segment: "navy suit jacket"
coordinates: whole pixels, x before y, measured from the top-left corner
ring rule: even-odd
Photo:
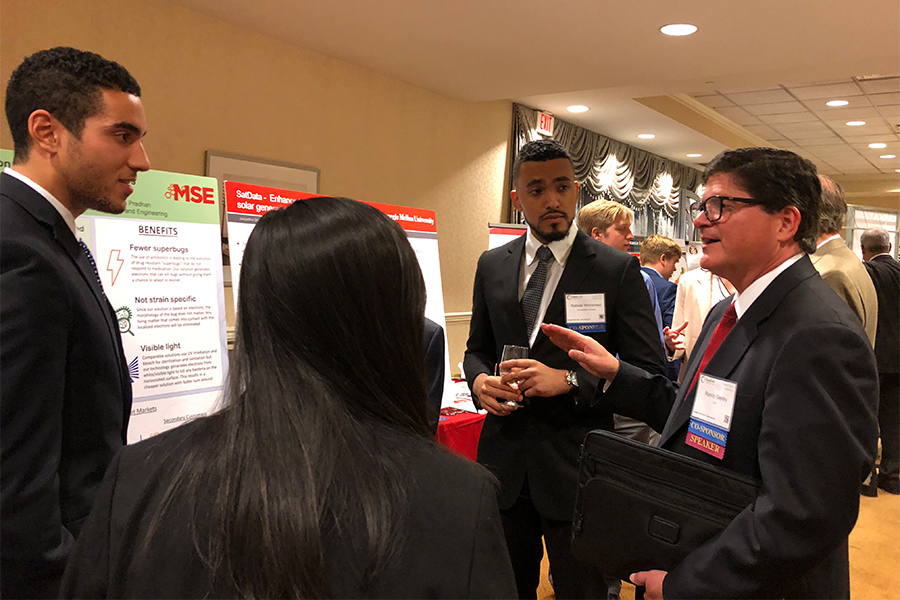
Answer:
[[[658,301],[662,315],[664,327],[672,327],[672,322],[676,300],[677,284],[665,279],[652,267],[642,266],[641,269],[649,275],[656,291]]]
[[[613,430],[613,413],[604,407],[591,405],[594,394],[601,382],[583,369],[539,331],[528,356],[552,368],[576,371],[579,383],[578,393],[547,398],[533,397],[528,405],[503,418],[488,414],[484,423],[478,449],[478,461],[490,468],[501,482],[500,509],[510,508],[519,496],[526,474],[533,503],[543,517],[556,520],[570,520],[573,514],[580,446],[589,431],[599,428]],[[566,326],[565,294],[605,294],[606,331],[589,334],[612,352],[655,373],[664,373],[662,349],[649,298],[636,258],[604,245],[579,231],[543,321]],[[524,252],[525,235],[481,255],[475,277],[472,316],[464,364],[467,381],[471,384],[480,373],[493,374],[504,344],[527,346],[529,341],[518,296],[520,267]]]
[[[723,460],[717,459],[685,443],[696,390],[679,389],[665,378],[652,375],[624,362],[607,393],[597,400],[662,430],[660,447],[761,480],[761,494],[722,533],[686,557],[664,580],[666,598],[849,598],[848,536],[858,517],[860,484],[870,472],[877,445],[877,385],[874,356],[858,318],[820,277],[806,255],[775,278],[740,319],[709,362],[705,372],[737,383],[737,394]],[[691,382],[714,329],[730,303],[730,297],[710,310],[683,379]]]
[[[70,548],[90,510],[105,471],[116,452],[125,444],[128,419],[131,407],[131,386],[115,315],[84,252],[64,220],[48,201],[21,181],[5,173],[0,176],[0,398],[0,439],[2,443],[2,501],[0,571],[0,595],[5,598],[55,597]]]

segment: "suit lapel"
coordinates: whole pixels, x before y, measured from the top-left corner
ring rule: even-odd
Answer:
[[[525,245],[526,235],[522,235],[513,242],[508,245],[506,253],[501,256],[498,273],[500,274],[500,294],[501,306],[508,306],[510,310],[506,311],[509,322],[509,329],[513,338],[508,342],[527,347],[529,344],[524,321],[524,317],[519,299],[519,280]]]
[[[0,178],[2,183],[3,195],[20,206],[36,220],[44,226],[65,251],[74,264],[85,283],[91,291],[100,308],[109,331],[111,342],[119,349],[118,356],[123,357],[121,340],[113,310],[84,251],[63,218],[49,202],[28,185],[3,172]],[[127,366],[120,358],[120,372],[127,373]],[[123,381],[123,389],[127,382]]]
[[[710,375],[726,379],[730,378],[757,336],[760,324],[767,320],[788,293],[803,280],[816,273],[808,256],[805,256],[775,278],[738,321],[709,362],[704,372]],[[688,392],[687,386],[692,382],[711,337],[722,316],[730,303],[730,298],[718,303],[711,312],[694,352],[690,359],[683,382],[687,382],[679,391],[660,441],[661,446],[690,419],[696,387],[685,397]]]

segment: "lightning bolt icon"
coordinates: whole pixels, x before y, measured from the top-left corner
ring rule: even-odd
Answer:
[[[124,260],[120,259],[120,251],[115,249],[110,251],[110,254],[106,271],[110,272],[112,276],[111,281],[111,285],[114,285],[124,263]]]

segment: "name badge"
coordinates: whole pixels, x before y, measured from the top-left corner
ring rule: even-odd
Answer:
[[[724,458],[726,444],[732,421],[737,386],[736,382],[730,381],[704,374],[699,377],[686,440],[687,444],[720,459]]]
[[[566,294],[566,324],[569,329],[581,333],[606,332],[605,294],[599,293],[597,294]]]

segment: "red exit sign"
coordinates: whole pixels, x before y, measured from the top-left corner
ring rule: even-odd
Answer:
[[[537,112],[537,132],[545,135],[552,136],[553,132],[554,118],[551,114],[542,112]]]

